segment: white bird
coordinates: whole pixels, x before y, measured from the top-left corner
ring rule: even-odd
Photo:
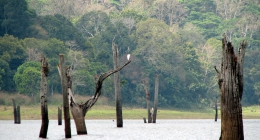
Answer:
[[[130,54],[127,54],[127,60],[131,59],[130,58]]]

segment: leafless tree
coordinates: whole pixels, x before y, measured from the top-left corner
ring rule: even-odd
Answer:
[[[41,72],[41,87],[40,91],[41,107],[42,124],[41,127],[39,137],[44,138],[48,137],[47,136],[48,127],[49,123],[48,114],[47,97],[47,77],[49,72],[48,63],[45,57],[44,56],[41,60],[42,71]]]
[[[73,95],[72,86],[71,70],[70,67],[64,67],[59,66],[58,68],[60,75],[62,78],[67,80],[66,83],[62,83],[64,87],[66,87],[67,91],[69,105],[74,119],[77,131],[77,134],[87,134],[87,130],[85,124],[85,120],[84,118],[87,112],[96,102],[100,96],[103,82],[107,77],[119,71],[124,67],[130,63],[131,61],[129,60],[123,65],[115,69],[101,74],[97,80],[96,85],[96,90],[93,96],[88,100],[84,103],[78,104],[75,99]],[[65,74],[62,74],[62,72],[65,72]]]
[[[220,140],[243,140],[244,138],[243,126],[242,111],[242,107],[241,103],[243,92],[243,83],[244,85],[243,76],[244,57],[245,55],[246,41],[241,42],[241,48],[239,48],[238,54],[235,54],[234,48],[230,41],[228,43],[225,34],[222,40],[222,54],[221,69],[220,71],[215,67],[218,77],[218,82],[220,91],[221,107],[221,133]]]

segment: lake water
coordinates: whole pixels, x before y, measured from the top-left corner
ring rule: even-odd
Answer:
[[[71,128],[72,140],[79,140],[83,139],[94,140],[148,140],[218,140],[220,135],[220,126],[221,128],[220,119],[218,122],[214,122],[214,120],[205,119],[195,120],[190,119],[180,120],[157,120],[156,124],[143,123],[143,120],[124,120],[123,128],[116,128],[116,122],[111,120],[86,120],[88,135],[77,135],[75,125],[72,119],[71,123]],[[0,120],[0,140],[39,140],[39,133],[41,125],[41,120],[22,120],[20,124],[14,124],[14,122],[9,120],[8,121]],[[260,140],[260,119],[246,119],[244,122],[244,130],[245,140]],[[47,135],[47,139],[52,140],[60,140],[65,139],[64,130],[64,124],[59,126],[57,120],[50,120]]]

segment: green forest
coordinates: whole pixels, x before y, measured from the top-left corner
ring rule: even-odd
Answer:
[[[40,89],[41,65],[40,60],[42,56],[47,57],[49,64],[48,89],[49,95],[61,94],[61,83],[57,68],[59,61],[59,54],[64,54],[66,58],[66,64],[72,68],[73,88],[75,94],[86,96],[91,96],[95,90],[95,78],[104,72],[113,69],[113,59],[112,44],[113,38],[119,49],[120,61],[121,65],[127,61],[126,56],[130,52],[132,62],[120,71],[121,90],[123,106],[145,107],[146,103],[146,98],[142,81],[146,82],[151,95],[151,100],[153,100],[155,77],[159,74],[159,107],[191,108],[196,107],[211,107],[220,94],[217,82],[217,76],[214,66],[220,67],[222,46],[222,38],[224,33],[237,50],[242,40],[247,40],[247,46],[244,69],[244,91],[242,101],[243,106],[256,105],[260,103],[260,57],[259,53],[260,43],[260,0],[254,0],[134,0],[0,0],[0,91],[9,94],[19,93],[32,97],[39,96]],[[103,84],[102,95],[112,102],[114,101],[114,88],[113,77],[109,77]]]

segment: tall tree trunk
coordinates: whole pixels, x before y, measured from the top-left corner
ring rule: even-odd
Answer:
[[[243,126],[242,113],[242,108],[241,103],[243,91],[243,70],[245,51],[246,45],[246,41],[242,42],[237,55],[235,55],[234,48],[231,43],[232,42],[227,42],[226,38],[225,34],[224,37],[222,41],[222,54],[221,71],[217,70],[216,66],[215,69],[218,75],[218,82],[220,91],[221,103],[221,133],[220,140],[243,140],[244,138]]]
[[[63,110],[64,114],[65,130],[65,138],[71,138],[71,130],[70,117],[69,108],[68,91],[68,80],[66,75],[67,71],[66,73],[66,68],[64,59],[64,55],[62,54],[60,54],[59,57],[59,66],[58,66],[61,79],[62,92],[63,96]]]
[[[148,122],[149,123],[153,122],[152,121],[152,117],[150,103],[150,94],[147,88],[147,82],[148,81],[144,80],[143,81],[144,90],[146,95],[147,108]]]
[[[154,102],[154,106],[153,119],[153,123],[156,123],[157,112],[158,104],[158,97],[159,83],[159,75],[156,75],[155,83],[155,87]]]
[[[116,113],[117,127],[123,127],[123,123],[122,110],[121,92],[120,85],[120,81],[119,77],[120,73],[118,72],[116,73],[114,73],[114,83],[115,93],[116,109]],[[119,61],[119,53],[118,48],[114,41],[114,38],[112,44],[113,55],[114,69],[117,69]]]
[[[119,71],[124,67],[130,63],[131,62],[130,60],[125,63],[125,64],[118,68],[107,72],[106,73],[102,73],[96,83],[96,90],[93,96],[83,104],[77,104],[73,96],[72,86],[71,88],[72,83],[70,73],[70,68],[69,68],[65,71],[67,71],[66,75],[67,77],[67,81],[68,89],[67,87],[69,98],[69,103],[71,111],[72,114],[74,119],[77,131],[77,134],[87,134],[87,130],[85,124],[85,120],[84,118],[87,112],[96,102],[101,94],[102,85],[104,80],[109,76]],[[59,73],[61,73],[60,67],[58,67]]]
[[[41,75],[41,87],[40,92],[41,108],[42,123],[41,127],[39,137],[44,138],[48,137],[47,136],[48,126],[49,122],[48,115],[47,96],[47,78],[49,71],[48,67],[48,63],[45,58],[44,56],[41,61],[42,65],[41,63],[42,68]]]

